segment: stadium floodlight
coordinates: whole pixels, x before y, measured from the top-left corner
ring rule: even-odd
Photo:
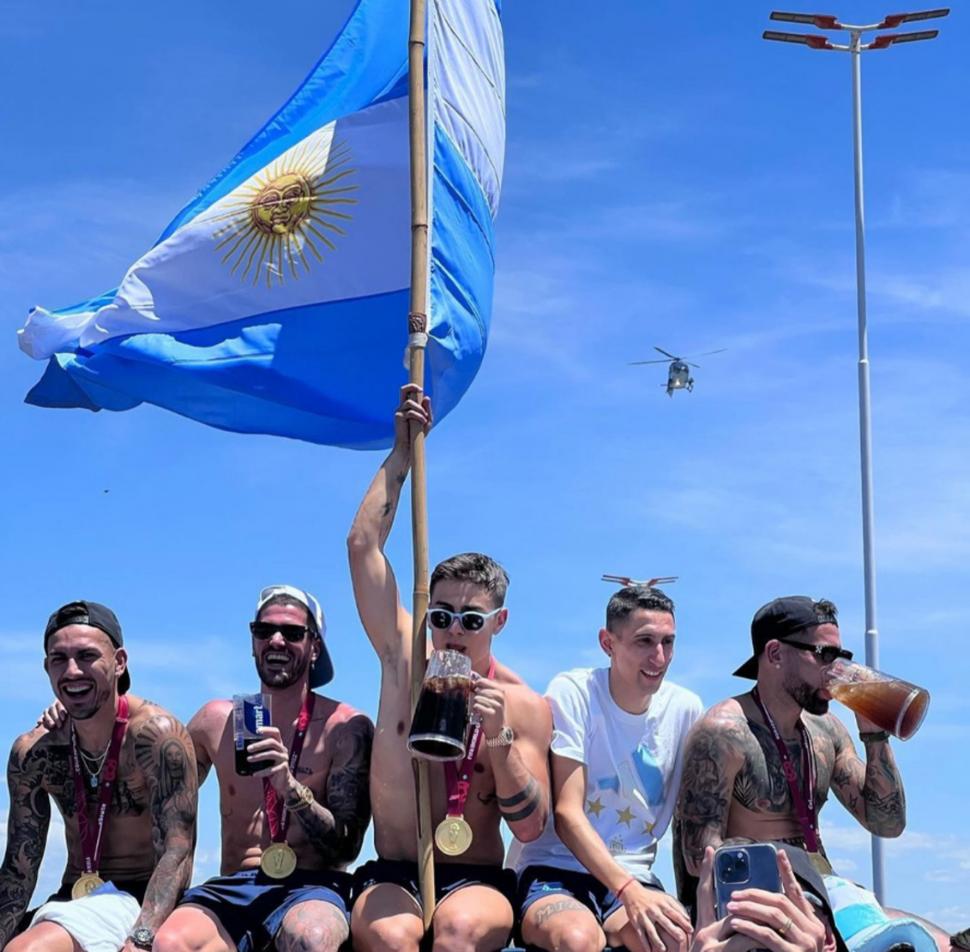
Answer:
[[[770,15],[771,20],[809,25],[824,30],[840,30],[850,35],[848,44],[832,43],[825,36],[771,31],[765,31],[762,38],[821,49],[851,53],[855,192],[856,286],[857,293],[859,422],[865,605],[865,653],[867,666],[878,669],[878,631],[876,615],[872,457],[870,378],[867,331],[861,104],[861,52],[884,49],[898,44],[934,39],[939,31],[931,30],[894,34],[879,34],[866,44],[862,39],[863,34],[897,27],[905,23],[919,22],[948,16],[949,7],[930,10],[891,14],[877,22],[864,25],[844,23],[830,15],[773,11]],[[874,835],[871,840],[873,888],[878,901],[884,905],[885,889],[885,871],[882,839]]]
[[[908,42],[912,42],[932,39],[939,35],[939,30],[931,30],[927,31],[912,32],[900,34],[885,34],[877,36],[868,45],[865,49],[884,49],[894,44]]]
[[[833,15],[821,14],[810,14],[780,11],[771,11],[770,20],[798,23],[814,26],[819,29],[828,29],[832,30],[841,29],[841,25]]]
[[[887,15],[880,24],[874,28],[879,29],[887,29],[894,28],[906,22],[914,22],[943,17],[947,16],[950,12],[950,8],[939,8],[933,10]]]
[[[825,36],[810,34],[802,34],[786,32],[772,31],[764,31],[762,39],[802,44],[814,49],[836,49]]]

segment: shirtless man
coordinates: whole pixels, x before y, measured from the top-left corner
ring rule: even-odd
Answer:
[[[197,785],[192,744],[184,727],[165,709],[128,693],[130,681],[121,627],[113,611],[95,602],[79,601],[65,604],[50,617],[44,634],[45,666],[55,695],[67,714],[56,727],[37,726],[14,741],[8,768],[10,800],[6,852],[0,874],[0,946],[10,952],[64,952],[151,949],[154,935],[190,880],[197,799]],[[37,912],[26,931],[16,935],[34,887],[45,848],[53,799],[64,820],[68,857],[61,888]]]
[[[486,555],[464,554],[445,560],[431,573],[429,619],[434,649],[450,649],[466,654],[479,678],[474,684],[473,711],[480,717],[484,737],[471,772],[471,786],[462,812],[474,836],[466,852],[454,858],[435,852],[435,883],[438,902],[432,923],[435,951],[492,950],[504,947],[513,923],[514,874],[502,868],[505,851],[499,828],[503,817],[515,837],[526,842],[540,836],[549,812],[548,751],[552,721],[546,702],[492,655],[492,639],[504,629],[508,613],[504,603],[508,579],[503,569]],[[417,884],[416,810],[411,756],[405,744],[410,717],[411,616],[399,603],[398,587],[384,550],[410,463],[408,420],[430,428],[430,404],[414,387],[404,387],[397,416],[394,447],[369,488],[354,521],[347,544],[359,616],[382,665],[380,700],[370,782],[378,860],[364,865],[356,874],[352,933],[358,951],[417,950],[424,934]],[[430,765],[432,829],[445,817],[447,805],[444,765]]]
[[[259,729],[264,738],[250,746],[248,761],[273,763],[248,777],[236,774],[231,700],[208,702],[188,724],[197,754],[200,782],[214,765],[219,782],[222,823],[221,875],[187,892],[156,938],[154,952],[255,952],[273,942],[280,951],[335,952],[348,935],[349,874],[343,870],[358,855],[370,815],[367,782],[373,728],[370,720],[349,706],[312,692],[332,679],[334,670],[323,638],[325,627],[321,609],[313,595],[289,586],[273,586],[261,591],[251,629],[252,649],[264,696],[269,696],[273,726]],[[283,878],[272,878],[259,867],[271,841],[271,822],[295,854],[296,869]],[[302,715],[309,719],[297,764],[291,756]]]
[[[831,696],[823,687],[825,668],[838,658],[851,658],[852,653],[842,648],[835,604],[802,596],[792,596],[773,600],[755,613],[751,628],[753,655],[733,674],[758,682],[751,692],[716,704],[696,725],[688,739],[675,831],[680,847],[673,852],[683,897],[689,901],[693,890],[691,878],[697,875],[707,846],[719,847],[725,840],[786,842],[806,849],[822,872],[831,873],[818,830],[817,814],[831,791],[868,832],[883,837],[899,837],[905,826],[904,788],[885,731],[857,715],[857,725],[865,750],[865,762],[857,755],[847,729],[828,709]]]

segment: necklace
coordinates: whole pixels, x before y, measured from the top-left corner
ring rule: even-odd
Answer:
[[[100,774],[107,756],[110,745],[110,738],[108,743],[100,755],[91,756],[79,747],[78,750],[85,768],[89,775],[89,783],[92,788],[97,788],[99,781]]]

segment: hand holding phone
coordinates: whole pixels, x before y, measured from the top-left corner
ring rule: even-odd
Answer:
[[[723,846],[716,851],[714,859],[714,884],[717,915],[719,919],[727,915],[727,904],[734,893],[741,890],[755,888],[777,893],[782,892],[776,849],[771,843],[758,843],[749,845]]]

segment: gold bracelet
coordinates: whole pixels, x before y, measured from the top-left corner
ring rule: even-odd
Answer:
[[[316,801],[312,791],[305,785],[298,783],[296,785],[296,798],[293,802],[289,797],[284,801],[284,805],[289,812],[297,812],[309,807]]]

